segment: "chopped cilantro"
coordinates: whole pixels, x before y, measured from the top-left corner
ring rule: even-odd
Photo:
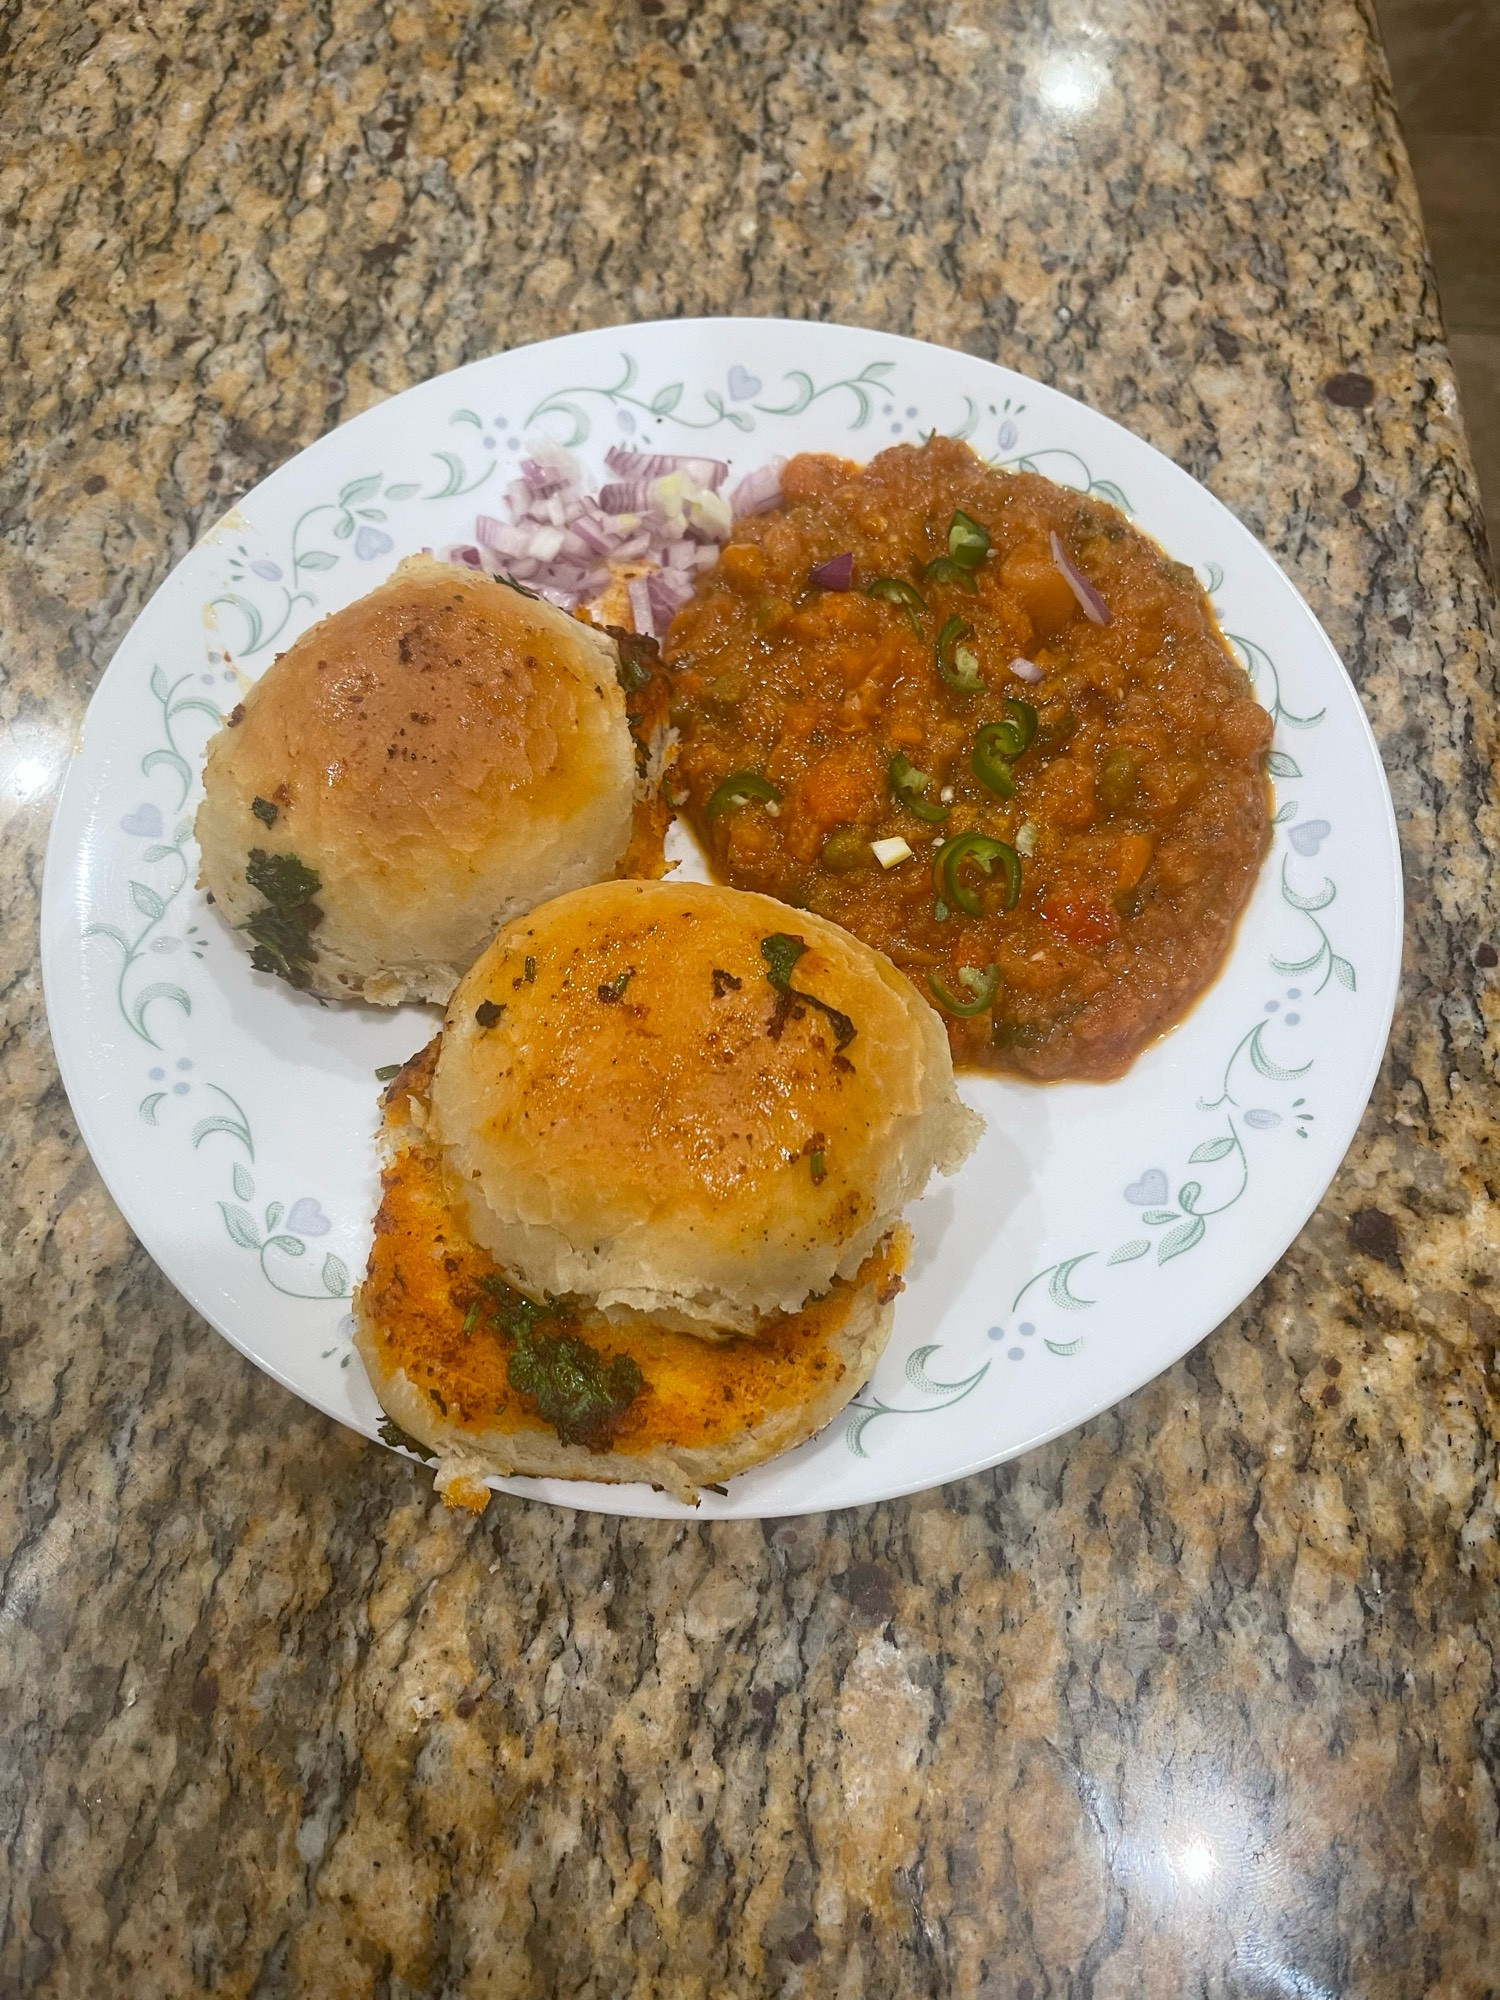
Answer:
[[[813,1150],[809,1157],[812,1182],[816,1185],[820,1184],[826,1177],[827,1171],[826,1158],[823,1149]]]
[[[533,983],[537,975],[537,959],[533,956],[527,956],[524,963],[524,977],[527,983]]]
[[[727,992],[741,990],[743,981],[735,975],[721,968],[715,968],[712,972],[712,984],[715,999],[725,997]]]
[[[274,826],[279,815],[279,807],[270,800],[258,796],[252,801],[251,812],[268,827]]]
[[[389,1417],[383,1417],[376,1428],[382,1442],[391,1447],[403,1449],[428,1464],[437,1464],[436,1454],[409,1434]]]
[[[318,956],[311,945],[311,932],[323,918],[322,910],[312,899],[321,887],[320,877],[291,853],[271,854],[259,848],[251,850],[246,870],[247,884],[264,897],[266,908],[253,913],[241,927],[255,940],[250,961],[257,969],[285,978],[294,988],[305,989],[311,984],[309,968]]]
[[[597,990],[597,995],[600,1001],[606,1004],[616,1004],[622,1000],[629,982],[634,976],[635,968],[628,968],[611,981],[600,985]]]
[[[398,1062],[377,1067],[374,1072],[377,1081],[388,1082],[398,1075],[403,1065]]]
[[[766,977],[778,996],[768,1033],[772,1039],[779,1039],[796,1002],[813,1008],[825,1015],[833,1030],[836,1048],[841,1052],[855,1037],[857,1029],[848,1015],[810,994],[791,986],[791,976],[798,962],[808,949],[804,940],[793,934],[777,933],[761,940],[760,950],[768,966]]]
[[[498,1023],[506,1011],[506,1003],[496,1003],[485,999],[475,1009],[475,1021],[482,1030],[487,1030]]]
[[[535,1401],[540,1416],[554,1427],[563,1443],[600,1451],[608,1447],[626,1411],[645,1386],[641,1371],[632,1358],[618,1354],[606,1362],[601,1354],[576,1334],[544,1335],[529,1327],[519,1334],[507,1368],[512,1388]]]

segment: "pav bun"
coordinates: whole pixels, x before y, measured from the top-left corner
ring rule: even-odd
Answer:
[[[315,626],[274,662],[209,748],[196,830],[202,857],[200,880],[260,965],[327,999],[444,1001],[501,924],[540,902],[613,874],[629,843],[637,771],[613,643],[600,632],[491,578],[423,556],[405,560],[382,587]]]
[[[852,1280],[935,1171],[954,1172],[972,1148],[982,1122],[958,1100],[946,1036],[934,1012],[889,960],[827,921],[758,895],[691,883],[616,881],[572,892],[507,925],[463,980],[450,1005],[432,1091],[432,1127],[472,1237],[525,1294],[583,1299],[617,1323],[638,1315],[709,1338],[752,1332],[768,1315],[794,1312],[839,1280]]]
[[[450,1505],[484,1508],[492,1474],[651,1483],[690,1503],[701,1487],[723,1481],[805,1442],[832,1420],[866,1381],[888,1340],[909,1242],[900,1228],[877,1245],[851,1280],[841,1280],[799,1313],[772,1317],[754,1336],[712,1342],[640,1319],[620,1326],[585,1306],[541,1318],[534,1350],[545,1355],[560,1339],[580,1342],[571,1358],[610,1376],[624,1369],[626,1393],[592,1418],[573,1407],[573,1423],[517,1386],[518,1321],[505,1310],[506,1287],[492,1260],[468,1237],[440,1151],[431,1138],[430,1091],[436,1041],[391,1083],[384,1098],[382,1196],[367,1275],[354,1296],[355,1343],[377,1397],[390,1419],[382,1435],[437,1461],[437,1488]]]

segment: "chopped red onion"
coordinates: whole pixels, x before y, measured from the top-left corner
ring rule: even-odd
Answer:
[[[736,487],[730,496],[731,513],[736,520],[765,511],[779,504],[782,496],[781,475],[786,460],[776,459],[746,476]]]
[[[727,462],[687,455],[637,453],[613,446],[605,458],[615,477],[595,495],[584,493],[582,469],[567,451],[546,441],[536,445],[504,492],[504,514],[478,516],[474,543],[450,551],[451,559],[520,581],[568,611],[595,601],[609,589],[611,574],[627,563],[648,569],[629,591],[633,619],[642,632],[659,635],[691,595],[696,573],[713,565],[734,527],[729,502],[717,492],[729,474]]]
[[[1112,615],[1103,599],[1094,587],[1068,559],[1056,531],[1050,535],[1051,551],[1055,565],[1068,583],[1085,614],[1093,622],[1104,627],[1112,623]]]
[[[633,481],[647,481],[676,472],[684,473],[696,483],[716,492],[728,475],[729,465],[726,461],[679,454],[648,454],[631,451],[616,445],[606,453],[606,465],[612,471]]]
[[[1009,671],[1015,676],[1025,682],[1033,684],[1039,683],[1044,677],[1044,671],[1039,665],[1024,657],[1018,657],[1009,662]]]
[[[817,566],[810,572],[809,581],[813,586],[830,591],[847,592],[852,588],[854,561],[853,552],[845,552],[831,558]]]

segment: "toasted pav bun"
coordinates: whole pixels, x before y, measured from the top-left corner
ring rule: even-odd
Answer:
[[[934,1012],[887,958],[827,921],[759,895],[694,883],[616,881],[572,892],[507,925],[461,983],[449,1007],[432,1095],[434,1136],[464,1197],[469,1232],[524,1293],[579,1298],[615,1317],[634,1312],[705,1334],[751,1331],[765,1315],[795,1311],[838,1279],[852,1278],[933,1174],[961,1165],[983,1126],[957,1097],[946,1036]]]
[[[390,1084],[384,1099],[382,1196],[367,1275],[354,1296],[355,1342],[379,1401],[405,1439],[437,1457],[437,1488],[452,1505],[484,1507],[487,1476],[517,1474],[617,1482],[648,1481],[692,1502],[700,1487],[724,1480],[806,1441],[838,1414],[867,1379],[888,1340],[909,1239],[900,1228],[875,1246],[852,1280],[840,1280],[800,1313],[773,1317],[756,1336],[714,1342],[638,1319],[622,1327],[587,1309],[539,1322],[539,1350],[562,1337],[586,1343],[599,1370],[626,1374],[628,1395],[586,1436],[543,1415],[536,1396],[515,1386],[516,1322],[504,1324],[507,1289],[493,1260],[470,1238],[431,1128],[429,1093],[439,1045],[434,1041]]]
[[[396,1004],[409,998],[443,1001],[501,924],[544,899],[612,874],[630,841],[636,770],[614,645],[605,634],[485,576],[427,557],[406,559],[383,586],[317,625],[277,659],[210,745],[196,829],[202,860],[199,880],[252,949],[256,964],[322,996]]]

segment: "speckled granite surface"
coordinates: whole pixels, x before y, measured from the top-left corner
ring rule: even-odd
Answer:
[[[521,4],[64,0],[0,16],[0,417],[0,769],[4,1121],[0,1173],[0,1992],[46,1995],[1052,1995],[1479,1996],[1500,1990],[1496,1484],[1495,966],[1493,597],[1417,213],[1368,16],[1344,0],[895,4]],[[1392,1051],[1359,1139],[1317,1218],[1258,1293],[1184,1364],[1087,1429],[987,1477],[847,1518],[713,1528],[594,1520],[500,1499],[480,1524],[444,1516],[420,1475],[295,1404],[198,1323],[134,1244],[91,1169],[54,1072],[35,967],[35,907],[50,798],[92,686],[145,596],[228,499],[340,417],[431,372],[499,346],[625,317],[678,312],[786,312],[860,320],[997,355],[1119,416],[1208,482],[1287,564],[1344,652],[1380,734],[1403,826],[1410,904],[1407,976]]]

